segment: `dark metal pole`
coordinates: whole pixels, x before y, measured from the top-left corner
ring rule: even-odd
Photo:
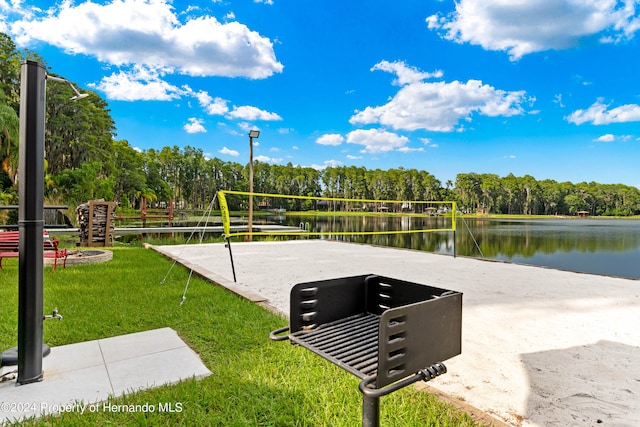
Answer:
[[[453,257],[456,258],[456,230],[454,230],[453,233]]]
[[[379,427],[380,423],[380,397],[376,396],[367,395],[363,395],[362,427]]]
[[[42,362],[43,358],[43,236],[44,222],[43,218],[44,176],[45,98],[46,90],[46,70],[41,64],[31,61],[24,61],[21,66],[21,83],[19,151],[19,273],[18,338],[18,384],[26,384],[43,380]]]
[[[226,245],[228,248],[231,264],[232,269],[233,277],[234,282],[237,282],[236,277],[235,269],[232,252],[231,247],[231,243],[229,238],[227,237],[226,236],[226,241],[227,241]]]
[[[253,138],[250,133],[249,139],[250,143],[250,150],[249,173],[249,201],[248,224],[248,231],[249,235],[247,236],[246,241],[252,241],[253,239],[252,231],[253,213],[253,151]]]

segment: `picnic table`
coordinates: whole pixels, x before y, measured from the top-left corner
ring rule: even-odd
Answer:
[[[19,255],[19,231],[5,231],[0,233],[0,269],[2,269],[2,258],[17,258]],[[55,271],[57,267],[57,260],[62,258],[64,268],[66,268],[66,262],[68,255],[67,249],[57,247],[60,242],[56,239],[51,239],[47,231],[44,229],[43,236],[43,240],[44,258],[50,258],[54,259],[54,264],[51,272]]]

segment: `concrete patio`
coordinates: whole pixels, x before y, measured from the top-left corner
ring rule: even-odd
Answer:
[[[69,412],[107,411],[115,409],[103,403],[109,398],[194,377],[201,378],[210,375],[210,371],[202,364],[198,355],[185,344],[175,331],[170,327],[137,333],[56,347],[52,347],[50,355],[43,359],[44,381],[18,386],[15,379],[0,383],[0,423],[53,413]],[[167,409],[176,402],[153,402],[155,410]],[[16,368],[15,366],[3,367],[3,373]],[[162,409],[157,405],[165,405]]]

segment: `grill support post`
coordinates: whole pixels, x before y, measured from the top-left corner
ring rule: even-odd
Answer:
[[[376,396],[363,395],[362,426],[365,427],[379,427],[380,423],[380,398]]]
[[[423,369],[411,376],[385,387],[378,389],[370,387],[376,380],[376,376],[374,375],[364,378],[359,385],[359,389],[363,396],[363,408],[362,427],[379,427],[380,423],[380,397],[391,393],[419,381],[427,382],[447,372],[446,366],[440,362]]]

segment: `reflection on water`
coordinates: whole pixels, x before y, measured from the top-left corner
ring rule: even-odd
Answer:
[[[524,264],[529,264],[582,272],[640,279],[640,220],[599,219],[529,219],[525,220],[479,219],[458,219],[455,240],[455,251],[458,255],[489,258]],[[284,225],[296,226],[307,223],[311,230],[327,232],[346,231],[362,232],[400,230],[442,229],[451,227],[451,219],[446,217],[372,216],[303,216],[287,215],[269,220]],[[334,239],[353,242],[412,249],[447,254],[454,254],[454,235],[450,232],[384,235],[329,236]],[[477,241],[481,254],[473,239]]]

